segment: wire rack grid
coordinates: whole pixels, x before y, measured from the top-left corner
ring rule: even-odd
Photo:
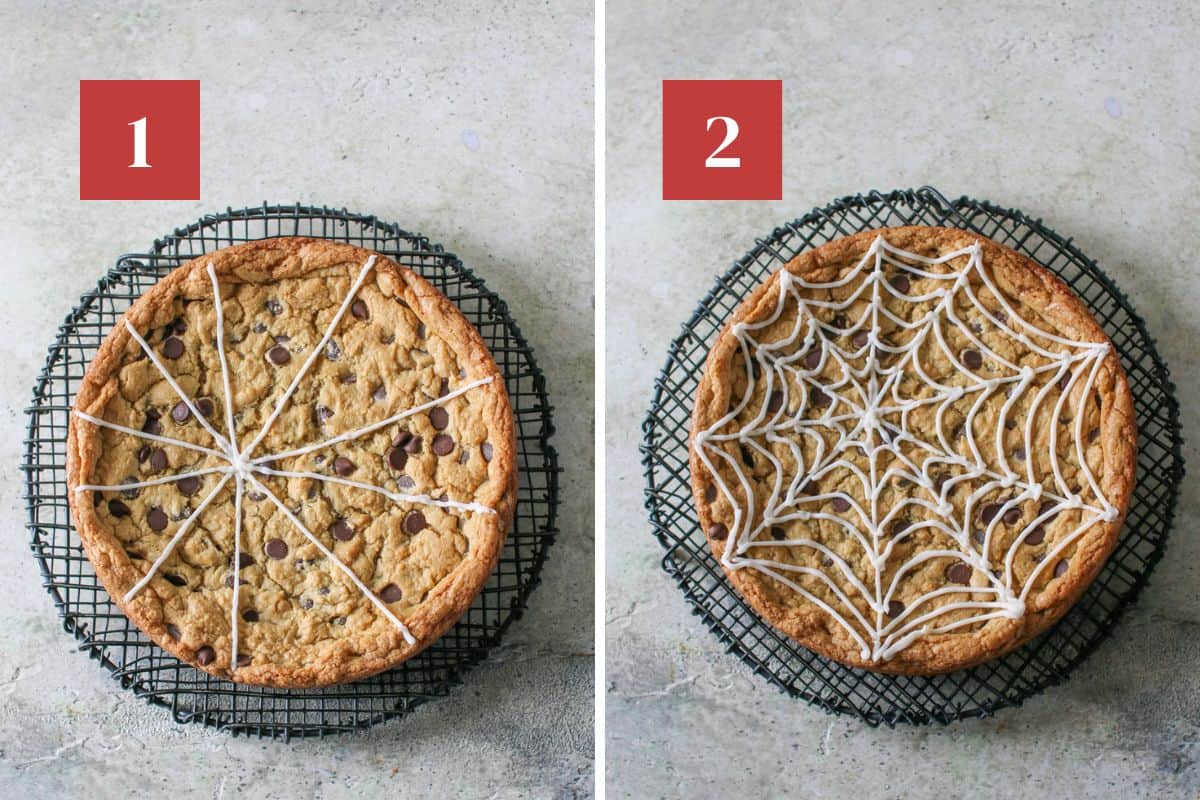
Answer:
[[[1106,638],[1145,585],[1165,549],[1184,472],[1179,408],[1170,374],[1144,324],[1128,300],[1096,263],[1039,219],[965,196],[952,201],[930,186],[917,189],[847,196],[776,229],[720,277],[670,346],[668,358],[655,383],[652,403],[643,424],[642,449],[647,509],[654,534],[666,550],[661,566],[675,579],[694,611],[723,644],[758,674],[784,692],[830,712],[857,717],[869,725],[948,723],[957,719],[989,716],[1001,708],[1012,707],[1064,680]],[[1104,569],[1077,604],[1052,630],[1004,657],[967,670],[936,676],[887,676],[845,666],[813,654],[761,620],[728,583],[708,548],[693,506],[688,463],[688,439],[693,400],[708,349],[730,315],[751,290],[798,253],[859,231],[899,225],[950,226],[976,232],[1029,256],[1064,279],[1088,305],[1117,348],[1133,393],[1139,436],[1136,484],[1121,539]]]
[[[35,386],[29,415],[23,467],[31,548],[66,629],[79,641],[79,648],[104,665],[121,685],[153,704],[169,708],[176,721],[200,723],[234,733],[285,740],[359,730],[409,712],[430,699],[447,695],[469,668],[483,660],[512,622],[519,618],[538,580],[550,545],[555,538],[559,477],[557,454],[550,441],[554,429],[544,376],[505,303],[453,255],[435,243],[371,216],[323,207],[265,205],[210,215],[155,242],[149,252],[122,256],[93,290],[85,294],[60,327]],[[65,439],[69,414],[78,385],[100,343],[128,306],[175,267],[201,254],[241,242],[279,236],[308,236],[346,242],[374,250],[419,273],[450,298],[478,328],[505,377],[516,423],[520,486],[515,517],[496,569],[472,607],[447,634],[414,658],[393,669],[357,683],[311,690],[287,690],[245,686],[217,679],[182,662],[156,646],[122,614],[96,578],[69,517],[66,495]]]

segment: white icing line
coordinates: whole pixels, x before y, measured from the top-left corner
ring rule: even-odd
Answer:
[[[98,426],[105,427],[143,439],[169,445],[177,446],[222,458],[227,458],[226,454],[210,448],[171,438],[144,432],[119,424],[110,422],[75,409],[72,413],[76,416]]]
[[[732,569],[754,568],[780,581],[825,610],[852,635],[872,660],[888,659],[921,637],[1000,617],[1017,618],[1023,614],[1025,597],[1041,570],[1097,520],[1114,520],[1119,512],[1103,495],[1085,459],[1082,407],[1073,421],[1074,451],[1089,489],[1104,505],[1098,508],[1067,489],[1058,462],[1057,427],[1077,381],[1085,383],[1081,395],[1085,404],[1110,345],[1065,339],[1037,328],[1015,312],[987,275],[979,243],[934,259],[896,249],[878,235],[853,269],[833,282],[810,282],[781,269],[775,307],[765,320],[732,326],[748,373],[745,394],[709,429],[693,434],[697,454],[735,514],[720,560]],[[839,556],[806,536],[777,542],[756,538],[773,524],[820,519],[843,526],[865,548],[874,576],[874,596]],[[985,576],[990,586],[950,586],[923,594],[886,626],[883,621],[891,598],[907,571],[934,558],[956,558]],[[1017,549],[1037,526],[1070,508],[1095,515],[1058,543],[1027,579],[1019,598],[1013,595],[1012,561]],[[876,613],[876,625],[869,625],[831,579],[819,570],[745,555],[752,547],[813,547],[829,557]],[[957,317],[953,301],[960,292],[994,327],[1051,363],[1033,367],[1007,361]],[[1006,552],[1004,580],[992,571],[989,556],[992,534],[1010,508],[1041,499],[1052,503],[1021,531]],[[1051,414],[1048,456],[1058,495],[1034,481],[1032,435],[1042,402],[1064,374],[1070,377]],[[922,528],[942,531],[960,550],[925,550],[900,566],[884,592],[881,575],[898,540]],[[1023,474],[1011,468],[1003,430],[1013,408],[1039,375],[1054,373],[1036,394],[1025,418]],[[944,315],[983,357],[1009,373],[990,378],[967,368],[947,343],[941,329]],[[798,497],[801,488],[834,468],[850,471],[862,485],[870,509],[843,491]],[[769,461],[775,472],[769,495],[758,501],[740,460],[721,445],[733,443]],[[870,646],[850,621],[780,572],[803,574],[829,584],[874,644]],[[951,387],[931,378],[921,365],[921,346],[928,342],[945,356],[968,385]],[[934,498],[905,499],[880,519],[879,502],[883,489],[900,476],[916,482]],[[976,393],[963,422],[963,437],[971,457],[960,456],[943,429],[946,410],[970,393]],[[919,277],[944,282],[946,287],[919,295],[899,291],[883,274],[884,263]],[[840,327],[817,321],[809,306],[842,311],[859,302],[869,289],[871,307],[857,320]],[[844,516],[787,508],[841,497],[870,532],[869,540]],[[904,535],[885,541],[885,530],[911,506],[924,507],[950,524],[933,519],[910,526]],[[908,431],[911,411],[932,404],[937,444],[920,441]],[[787,336],[762,344],[751,334],[774,326],[791,298],[797,303],[797,320]],[[797,439],[778,436],[776,432],[813,433],[817,425],[838,439],[826,455],[824,435],[811,433],[817,444],[817,457],[807,466]],[[881,305],[884,294],[912,303],[938,301],[932,310],[911,323]],[[764,507],[758,524],[714,467],[713,455],[729,463],[737,479],[744,499]],[[997,602],[954,601],[916,618],[914,609],[945,593],[996,594]],[[998,507],[978,552],[971,536],[978,505],[986,496]],[[995,430],[978,441],[974,429],[978,412],[993,398],[1002,402]],[[783,466],[771,449],[754,440],[789,448],[799,467],[781,501]],[[766,386],[754,419],[732,432],[720,432],[741,415],[756,395],[755,363]],[[984,307],[967,278],[974,271],[1006,311],[1004,321]],[[935,395],[905,400],[898,391],[906,365]],[[946,501],[957,482],[984,481],[967,499],[960,521]],[[879,339],[880,315],[902,329],[916,332],[905,345],[889,345]],[[829,290],[845,288],[861,277],[861,283],[842,301],[805,298],[798,289]],[[816,389],[830,400],[819,419],[801,419]],[[995,609],[938,627],[928,624],[948,612]],[[1048,342],[1075,350],[1050,351],[1006,322],[1012,319]],[[835,339],[867,331],[866,343],[845,353]],[[841,456],[848,449],[860,449],[867,458],[869,475]],[[967,265],[937,274],[911,264],[945,265],[966,255]],[[816,346],[821,359],[814,370],[793,367]],[[813,378],[826,372],[832,358],[844,377],[822,384]],[[768,417],[767,402],[779,378],[782,407]],[[789,412],[791,387],[785,373],[802,389],[798,412]],[[989,438],[1000,472],[990,469],[979,445]],[[879,475],[878,455],[886,450],[900,462]],[[927,453],[920,466],[900,450],[907,443]],[[939,465],[945,483],[939,494],[928,471]],[[887,369],[878,362],[881,353],[901,356]],[[854,389],[863,403],[860,408],[838,390]],[[803,341],[791,355],[782,355],[803,332]],[[834,339],[814,335],[818,329],[833,331]],[[860,370],[846,360],[865,358]],[[854,413],[834,414],[841,403]],[[857,421],[849,434],[842,424]],[[876,430],[888,433],[875,443]],[[899,425],[887,417],[899,414]]]
[[[189,409],[193,416],[210,434],[223,450],[230,450],[230,443],[210,425],[205,417],[201,414],[192,401],[168,372],[150,346],[129,321],[125,319],[125,325],[127,329],[162,375],[167,382]]]
[[[92,491],[120,491],[128,489],[143,488],[176,482],[183,479],[215,473],[228,473],[233,470],[228,467],[212,467],[199,470],[182,473],[149,480],[115,485],[101,485],[83,484],[75,487],[75,492]]]
[[[495,510],[482,504],[472,502],[468,503],[448,500],[442,501],[423,494],[408,494],[393,492],[374,485],[334,476],[311,472],[277,470],[256,465],[254,471],[259,474],[293,478],[306,478],[339,484],[376,493],[386,497],[397,503],[411,503],[481,513],[496,514]]]
[[[227,431],[232,452],[238,452],[237,438],[235,428],[233,402],[224,339],[224,326],[223,305],[218,282],[214,267],[210,261],[207,266],[207,272],[210,278],[213,288],[216,317],[217,346],[224,388]]]
[[[236,478],[234,514],[235,518],[234,537],[234,552],[231,568],[233,576],[232,582],[231,627],[231,647],[230,668],[231,672],[238,670],[239,636],[239,629],[240,569],[242,514],[242,499],[244,488],[243,476],[237,473]]]
[[[123,597],[123,602],[128,602],[140,592],[152,579],[178,543],[191,528],[194,522],[230,479],[232,475],[226,474],[195,510],[186,518],[178,530],[153,563],[146,575],[131,588]]]
[[[479,386],[491,383],[493,379],[489,377],[468,384],[441,397],[418,406],[411,408],[380,421],[358,429],[350,431],[320,442],[292,450],[253,458],[250,462],[256,465],[275,460],[294,457],[325,448],[341,442],[353,440],[421,412],[438,406]]]
[[[240,454],[241,458],[248,458],[267,434],[307,372],[316,359],[322,356],[327,343],[332,336],[345,313],[352,303],[376,260],[376,255],[371,255],[362,268],[324,334],[294,377],[287,389],[277,402],[272,412],[257,435]]]
[[[263,492],[292,523],[302,533],[312,542],[325,557],[342,570],[368,599],[398,628],[406,642],[411,645],[417,642],[407,627],[357,576],[352,569],[337,558],[278,498],[274,493],[252,475],[247,475],[248,479]]]

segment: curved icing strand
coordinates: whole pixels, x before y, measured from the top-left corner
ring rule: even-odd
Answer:
[[[1059,463],[1058,428],[1077,382],[1082,384],[1081,398],[1089,398],[1108,344],[1072,340],[1043,331],[1019,316],[997,290],[984,265],[980,243],[934,258],[906,252],[878,237],[847,274],[833,281],[811,282],[784,269],[780,271],[774,307],[765,319],[732,327],[747,374],[745,390],[714,425],[693,434],[696,452],[719,492],[729,501],[735,517],[720,559],[729,569],[754,569],[772,577],[821,608],[852,635],[866,659],[887,660],[925,636],[996,618],[1022,617],[1026,595],[1041,570],[1098,520],[1115,520],[1118,510],[1104,497],[1084,455],[1082,411],[1072,420],[1073,446],[1087,490],[1101,505],[1087,503],[1067,486]],[[988,581],[986,586],[948,585],[914,598],[895,619],[886,620],[892,598],[907,575],[934,558],[964,562]],[[1012,565],[1016,550],[1034,530],[1065,510],[1079,510],[1084,518],[1035,568],[1018,595]],[[806,536],[765,537],[775,526],[814,521],[832,522],[861,547],[873,576],[864,580],[834,550]],[[1048,363],[1031,366],[1006,359],[960,319],[954,304],[961,296],[1000,333],[1018,341]],[[865,619],[838,582],[821,570],[769,559],[769,547],[803,547],[819,552],[874,613],[874,624]],[[1043,505],[1002,556],[1003,577],[993,570],[990,556],[993,536],[1007,511],[1032,500]],[[883,583],[883,573],[898,543],[923,528],[948,537],[957,549],[929,548],[911,557]],[[1005,430],[1019,404],[1040,376],[1048,376],[1025,411],[1024,464],[1015,468],[1005,445]],[[991,378],[968,368],[946,340],[943,318],[1002,374]],[[774,470],[769,492],[757,496],[742,462],[726,449],[735,443]],[[1045,489],[1033,471],[1035,425],[1049,427],[1048,458],[1056,492]],[[806,494],[805,489],[836,469],[854,479],[863,493],[861,499],[842,490]],[[919,295],[901,291],[883,273],[884,265],[942,285]],[[946,385],[928,375],[920,356],[926,348],[943,357],[964,385]],[[909,480],[931,498],[907,496],[883,513],[879,504],[883,490],[897,480]],[[964,399],[967,403],[960,434],[969,456],[960,455],[945,433],[946,412]],[[835,325],[819,320],[812,308],[841,312],[869,297],[869,307],[855,320]],[[798,316],[784,337],[760,343],[754,335],[777,324],[792,301]],[[888,298],[909,303],[935,302],[932,309],[911,322],[883,305]],[[825,584],[848,611],[848,616],[805,589],[798,581],[806,577]],[[882,320],[913,334],[904,345],[885,344],[879,333]],[[912,508],[924,508],[930,516],[893,536],[886,532]],[[975,273],[1005,310],[994,313],[985,307],[970,284]],[[996,506],[976,550],[973,521],[984,501]],[[909,425],[916,410],[933,417],[930,442],[915,435]],[[714,466],[713,456],[730,465],[745,505]],[[784,467],[772,448],[785,448],[798,467],[785,488]],[[973,486],[959,515],[948,498],[963,481]],[[976,438],[982,409],[1000,405],[993,427]],[[848,504],[842,515],[800,507],[836,499]],[[911,375],[929,394],[903,398],[899,383]],[[843,300],[823,300],[803,295],[805,291],[849,290]],[[866,331],[866,343],[846,351],[838,339]],[[755,402],[761,404],[749,421],[728,430]],[[810,436],[817,455],[806,462],[802,440]],[[1058,353],[1037,343],[1025,330],[1065,349]],[[1060,394],[1045,420],[1046,398],[1058,385]],[[919,614],[932,600],[949,595],[958,598]],[[954,611],[973,612],[943,625],[935,621]],[[824,409],[812,415],[814,391],[824,394]],[[852,449],[864,454],[864,468],[843,456]],[[814,349],[820,354],[814,370],[800,365]],[[771,413],[767,404],[776,394],[783,402]],[[994,595],[994,603],[973,599],[979,593]],[[792,412],[793,390],[798,389],[799,408]],[[905,447],[923,455],[923,461],[908,457]],[[879,460],[886,454],[894,462],[885,469]],[[833,364],[840,376],[823,378]],[[995,450],[986,459],[980,444]]]

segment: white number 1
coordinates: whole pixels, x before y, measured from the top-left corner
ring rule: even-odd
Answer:
[[[717,116],[708,118],[706,130],[711,130],[714,122],[719,121],[723,122],[725,127],[725,137],[721,143],[708,157],[705,162],[705,168],[740,168],[741,164],[740,157],[718,157],[718,155],[735,141],[739,132],[738,123],[733,118],[725,116]]]
[[[134,158],[133,163],[128,166],[131,168],[148,168],[151,166],[146,161],[146,118],[144,117],[128,124],[134,128]]]

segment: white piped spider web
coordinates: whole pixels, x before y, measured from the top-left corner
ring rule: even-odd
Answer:
[[[221,459],[226,465],[189,471],[150,480],[112,485],[79,485],[75,491],[121,491],[165,484],[212,474],[223,476],[183,521],[143,577],[128,590],[122,600],[129,602],[150,582],[216,496],[234,480],[234,578],[232,582],[230,671],[242,666],[238,648],[239,584],[236,574],[241,555],[242,497],[250,486],[266,497],[327,560],[337,567],[382,614],[394,624],[409,645],[416,643],[409,629],[361,579],[343,562],[260,480],[260,476],[314,479],[374,492],[396,503],[407,503],[493,515],[495,510],[482,504],[434,498],[427,495],[399,493],[359,481],[313,472],[275,469],[276,462],[361,437],[436,406],[493,381],[491,377],[476,380],[443,395],[436,400],[401,411],[382,420],[309,445],[264,456],[253,455],[315,361],[326,353],[326,346],[375,263],[374,254],[366,261],[319,342],[315,345],[252,441],[239,448],[234,420],[234,407],[224,341],[224,314],[218,279],[211,263],[206,268],[213,289],[217,342],[225,402],[225,437],[212,426],[128,319],[125,327],[190,412],[215,441],[215,449],[113,423],[75,409],[74,415],[91,423],[146,440],[182,447]]]
[[[694,436],[698,455],[735,515],[720,560],[730,569],[753,569],[773,578],[821,608],[852,636],[864,660],[888,660],[920,638],[1002,617],[1021,618],[1031,588],[1043,570],[1065,571],[1064,550],[1094,523],[1115,520],[1120,512],[1103,494],[1086,461],[1082,410],[1110,344],[1065,339],[1026,322],[997,288],[984,266],[979,243],[934,259],[903,251],[878,236],[855,267],[837,280],[813,283],[781,269],[773,312],[760,322],[735,324],[733,331],[746,372],[744,390],[725,416]],[[1018,576],[1014,563],[1019,548],[1043,543],[1046,527],[1064,511],[1078,522],[1037,557],[1029,573]],[[901,603],[898,591],[905,579],[931,567],[952,560],[939,587]],[[770,558],[770,548],[813,549],[820,568]],[[1018,362],[1005,357],[1001,343],[1017,341],[1024,353]],[[734,486],[724,481],[714,459],[724,461],[737,477]],[[756,494],[748,471],[755,469],[770,489]],[[933,360],[950,364],[949,375],[930,374]],[[984,291],[1002,307],[992,312],[979,298]],[[797,465],[786,477],[780,455],[785,453]],[[797,310],[790,328],[783,311],[790,306]],[[1065,476],[1063,460],[1071,462],[1072,481]],[[933,435],[913,432],[914,420]],[[866,562],[865,574],[855,573],[858,560]],[[1059,427],[1069,432],[1070,441],[1060,441]],[[966,308],[974,321],[959,318]]]

